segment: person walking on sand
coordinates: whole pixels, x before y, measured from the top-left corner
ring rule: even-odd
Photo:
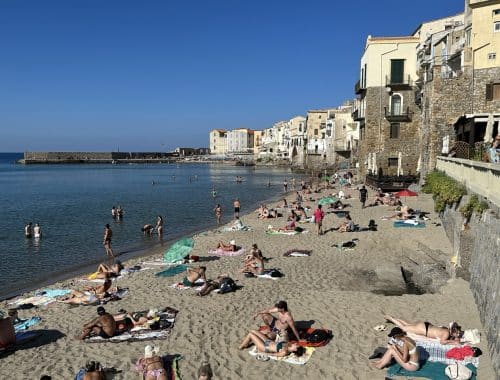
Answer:
[[[365,203],[367,199],[367,190],[364,185],[363,185],[359,191],[360,195],[360,200],[363,210],[365,207]]]
[[[112,250],[111,245],[111,241],[113,233],[111,229],[109,224],[106,224],[105,227],[104,231],[103,244],[105,248],[107,254],[110,259],[115,257]]]
[[[322,209],[322,205],[318,205],[318,208],[315,210],[314,215],[314,220],[317,227],[317,232],[318,236],[323,235],[323,231],[322,226],[323,219],[325,215],[324,211]]]
[[[221,208],[220,204],[217,204],[213,211],[214,211],[215,217],[216,217],[217,225],[220,225],[221,223],[222,212],[222,208]]]
[[[240,202],[238,198],[237,198],[233,201],[234,213],[234,218],[239,217],[240,208],[241,206]]]
[[[32,236],[32,222],[29,222],[24,228],[24,233],[26,238],[31,238]]]
[[[163,233],[163,223],[164,225],[163,219],[161,215],[158,215],[156,225],[156,229],[159,236],[160,237],[162,237]]]

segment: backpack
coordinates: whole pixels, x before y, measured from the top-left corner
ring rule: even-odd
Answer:
[[[233,279],[229,277],[225,277],[221,282],[221,284],[219,288],[220,289],[219,294],[223,294],[237,290],[236,289],[236,284]]]
[[[271,269],[269,272],[269,275],[272,277],[283,277],[283,275],[279,270],[275,269]]]
[[[451,365],[450,365],[445,368],[445,372],[446,376],[450,379],[457,380],[467,380],[471,378],[473,374],[471,370],[462,364],[456,363]]]

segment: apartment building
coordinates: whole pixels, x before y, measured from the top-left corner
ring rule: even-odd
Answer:
[[[209,146],[210,154],[215,155],[224,155],[227,151],[227,131],[220,129],[212,129],[209,134]]]
[[[234,129],[227,132],[226,150],[228,154],[253,154],[254,148],[254,131],[246,128],[240,128],[238,129]]]

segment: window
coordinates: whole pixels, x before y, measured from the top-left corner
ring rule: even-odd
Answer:
[[[388,158],[388,166],[391,167],[397,167],[398,165],[398,158]]]
[[[500,9],[496,9],[494,10],[493,11],[493,15],[496,16],[496,15],[500,15]]]
[[[496,58],[496,53],[488,53],[488,60],[495,60]]]
[[[318,119],[321,119],[321,116],[323,115],[318,115]]]
[[[500,32],[500,21],[496,22],[494,22],[494,32]]]
[[[496,100],[500,100],[500,83],[491,83],[486,85],[486,99],[487,101]]]
[[[390,138],[393,139],[397,139],[399,138],[400,130],[400,123],[391,123],[390,126]]]
[[[392,60],[391,61],[391,70],[390,83],[393,84],[400,84],[404,82],[404,60],[402,59],[394,59]]]
[[[314,135],[317,136],[318,134],[318,129],[314,129]]]
[[[397,94],[395,94],[391,96],[391,105],[390,109],[391,111],[391,115],[401,115],[402,107],[402,99],[401,95]]]

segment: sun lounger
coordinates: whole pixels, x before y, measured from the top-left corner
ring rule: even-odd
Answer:
[[[250,355],[256,357],[259,355],[259,358],[263,357],[268,358],[272,360],[281,361],[291,364],[298,365],[305,365],[311,357],[315,349],[312,347],[306,347],[304,355],[300,357],[296,357],[295,355],[291,354],[287,356],[283,357],[278,357],[274,355],[268,355],[264,353],[259,353],[254,346],[249,352]]]

